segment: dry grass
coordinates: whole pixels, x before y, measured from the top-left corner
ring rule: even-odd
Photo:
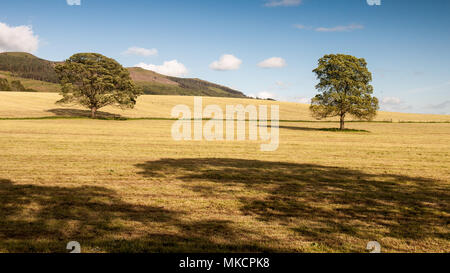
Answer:
[[[55,102],[61,98],[57,93],[34,93],[12,92],[0,92],[0,118],[15,118],[32,117],[55,116],[88,116],[91,112],[76,106],[63,106],[55,105]],[[135,109],[122,111],[121,109],[111,107],[107,107],[100,109],[105,113],[132,118],[170,118],[171,109],[176,105],[183,104],[193,108],[193,97],[185,96],[170,96],[144,95],[139,98]],[[308,105],[304,104],[259,100],[228,98],[223,98],[203,97],[203,105],[216,104],[225,109],[225,105],[230,104],[234,105],[239,104],[246,105],[250,104],[261,105],[280,105],[280,120],[314,120],[310,114]],[[435,115],[413,114],[384,112],[380,112],[375,120],[380,121],[391,121],[395,122],[402,121],[450,122],[450,115]]]
[[[378,240],[384,252],[448,252],[450,248],[450,178],[450,125],[443,124],[351,123],[351,128],[370,132],[336,132],[325,130],[335,124],[281,122],[281,143],[278,152],[260,153],[258,141],[212,142],[174,142],[170,135],[171,120],[130,120],[126,121],[75,119],[52,120],[0,120],[0,252],[64,252],[67,241],[78,240],[84,252],[263,252],[364,252],[367,241]],[[188,103],[190,98],[160,97],[142,97],[137,108],[126,115],[154,116],[158,108],[164,116],[174,102]],[[11,112],[15,115],[40,115],[56,98],[53,94],[17,109],[22,104],[2,95],[0,101],[2,114]],[[283,118],[302,119],[303,105],[282,104]],[[218,105],[230,99],[217,99]]]

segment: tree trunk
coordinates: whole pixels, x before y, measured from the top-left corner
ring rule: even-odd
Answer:
[[[345,123],[344,118],[345,120],[345,114],[341,114],[340,119],[340,130],[344,130],[345,128]]]
[[[96,107],[92,107],[91,110],[91,118],[96,118],[97,107],[96,109]]]

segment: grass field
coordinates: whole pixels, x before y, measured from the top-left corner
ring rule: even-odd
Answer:
[[[50,117],[78,117],[82,116],[89,117],[90,111],[74,105],[56,105],[55,102],[61,98],[57,93],[4,92],[0,92],[0,118]],[[123,110],[113,107],[100,108],[100,116],[108,117],[115,116],[121,116],[129,118],[170,118],[171,109],[176,105],[181,104],[187,105],[193,110],[193,97],[187,96],[144,95],[138,98],[137,104],[134,109],[128,110]],[[203,105],[216,104],[225,110],[225,105],[229,104],[234,105],[239,104],[246,105],[250,104],[259,105],[280,105],[280,120],[300,121],[316,121],[311,116],[309,110],[309,105],[296,103],[233,98],[203,97]],[[394,122],[404,121],[405,122],[450,122],[450,115],[417,114],[384,112],[380,111],[375,121]],[[330,120],[338,120],[336,119],[327,119]]]
[[[375,240],[380,243],[383,252],[449,252],[450,245],[450,123],[350,123],[347,127],[368,132],[336,132],[325,129],[337,127],[337,123],[309,122],[280,122],[280,148],[275,152],[260,153],[260,141],[189,141],[175,142],[171,137],[172,120],[103,120],[75,119],[9,120],[0,120],[0,252],[64,252],[68,241],[79,241],[83,252],[364,252],[367,242]],[[60,108],[54,105],[57,94],[0,93],[0,117],[10,118],[84,114],[72,106]],[[123,111],[108,108],[101,111],[120,114],[127,117],[168,117],[172,106],[179,103],[192,105],[192,98],[183,97],[142,96],[135,110]],[[279,102],[281,120],[311,120],[304,105]],[[378,119],[421,121],[448,121],[448,116],[381,113]],[[249,103],[255,100],[204,98],[204,104]]]

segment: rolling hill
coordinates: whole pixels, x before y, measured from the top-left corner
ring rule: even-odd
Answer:
[[[38,58],[32,54],[19,52],[8,52],[4,53],[0,53],[0,71],[7,71],[12,73],[17,77],[30,79],[54,83],[58,83],[58,79],[54,67],[56,63]]]
[[[136,67],[128,68],[133,81],[143,90],[145,94],[158,95],[208,96],[215,97],[224,97],[247,98],[242,92],[220,85],[197,79],[172,77],[159,74],[155,72]],[[0,53],[0,78],[5,79],[10,83],[20,81],[26,91],[51,92],[58,92],[59,88],[57,76],[54,69],[56,62],[41,59],[29,53],[15,52],[9,52],[5,53]],[[13,90],[16,91],[24,91],[22,90]]]

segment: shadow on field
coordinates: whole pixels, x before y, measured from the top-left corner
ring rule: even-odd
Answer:
[[[89,110],[72,109],[68,108],[57,108],[53,109],[50,109],[46,111],[49,112],[61,117],[90,117],[91,115],[91,111]],[[106,112],[101,111],[97,111],[97,118],[114,119],[124,118],[119,114],[114,114]]]
[[[445,183],[429,179],[389,174],[371,174],[349,169],[317,165],[220,158],[185,158],[150,161],[137,165],[143,176],[165,178],[166,183],[175,183],[200,195],[204,203],[210,200],[237,200],[238,210],[231,213],[252,218],[260,223],[259,228],[244,221],[213,218],[207,214],[194,216],[190,207],[176,211],[148,205],[139,205],[125,201],[119,192],[103,187],[92,186],[66,187],[19,184],[0,178],[0,252],[66,252],[65,248],[68,241],[78,241],[84,250],[100,252],[291,252],[299,250],[282,243],[295,241],[320,245],[315,251],[342,251],[361,252],[369,240],[382,240],[387,237],[409,240],[424,239],[440,242],[449,240],[448,220],[450,193],[449,188]],[[407,251],[394,245],[383,250],[398,251]]]
[[[16,184],[9,180],[0,179],[0,252],[66,252],[66,244],[70,241],[79,241],[83,249],[99,252],[228,252],[258,252],[275,250],[260,247],[255,244],[221,244],[213,242],[210,238],[214,237],[235,241],[249,232],[245,230],[237,230],[232,227],[230,222],[219,220],[183,221],[179,212],[168,210],[162,207],[157,207],[133,204],[123,201],[115,191],[103,187],[87,186],[70,188],[53,186],[43,186],[23,184]],[[145,229],[155,225],[154,234]],[[176,230],[168,233],[166,229]]]
[[[440,181],[423,178],[391,174],[372,174],[350,169],[309,164],[299,164],[223,158],[185,158],[183,159],[163,159],[136,165],[143,170],[141,174],[148,177],[171,177],[183,182],[184,187],[210,198],[237,198],[240,203],[240,209],[243,214],[256,217],[259,221],[287,226],[299,236],[302,241],[318,242],[328,250],[341,251],[361,251],[360,247],[346,244],[342,238],[359,239],[367,241],[389,237],[405,240],[410,239],[450,239],[448,227],[449,219],[445,217],[450,211],[450,188]]]

